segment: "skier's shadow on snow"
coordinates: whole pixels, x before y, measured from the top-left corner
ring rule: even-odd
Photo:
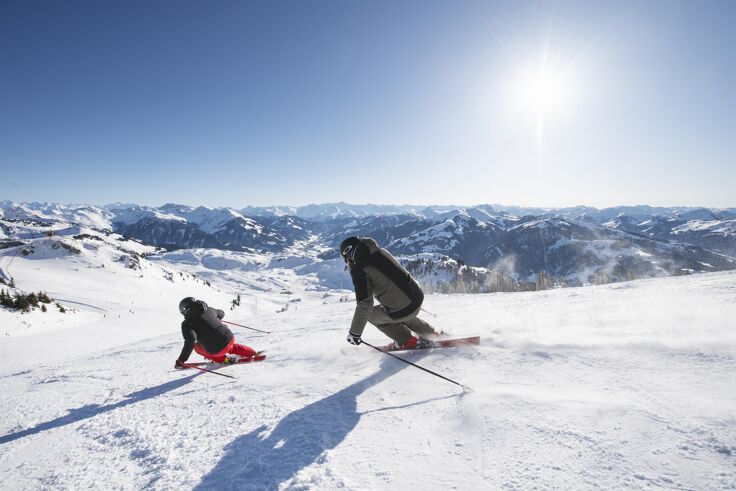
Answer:
[[[195,374],[161,384],[157,386],[145,388],[141,390],[128,394],[125,399],[113,404],[102,405],[98,404],[90,404],[68,410],[68,414],[47,422],[39,424],[37,426],[13,433],[8,434],[0,437],[0,444],[4,444],[21,438],[39,433],[48,430],[72,424],[120,408],[148,399],[156,397],[181,387],[187,384],[201,373],[195,373]]]
[[[285,482],[302,469],[312,464],[324,462],[324,453],[340,444],[357,425],[362,415],[375,411],[357,412],[357,397],[366,390],[409,366],[396,360],[385,358],[377,372],[367,378],[355,383],[336,393],[292,412],[282,419],[270,433],[265,425],[237,438],[225,446],[225,453],[217,464],[194,489],[198,491],[217,489],[260,490],[277,489],[280,483]],[[405,407],[456,396],[451,395],[400,406]]]

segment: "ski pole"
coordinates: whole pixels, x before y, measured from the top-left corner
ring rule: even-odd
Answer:
[[[228,321],[222,320],[222,322],[228,324],[236,326],[241,327],[259,332],[267,334],[271,334],[271,332],[269,331],[265,331],[243,325]]]
[[[431,374],[448,381],[461,387],[464,389],[469,389],[469,388],[460,383],[446,377],[423,367],[383,350],[371,344],[361,340],[362,344],[365,344],[370,347],[380,352],[390,356],[403,362],[420,369]]]
[[[427,313],[436,318],[437,316],[437,315],[433,313],[422,307],[421,310]]]
[[[220,373],[194,365],[189,364],[181,362],[179,363],[183,366],[184,366],[188,368],[192,368],[200,370],[206,372],[234,379],[236,378],[233,376]]]

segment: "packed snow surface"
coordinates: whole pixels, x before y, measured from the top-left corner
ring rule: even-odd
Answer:
[[[249,267],[236,267],[229,256],[209,257],[204,252],[176,253],[153,262],[142,258],[140,270],[126,268],[122,261],[87,268],[85,249],[76,257],[0,255],[0,268],[12,274],[22,290],[46,290],[71,310],[21,314],[0,310],[0,489],[31,489],[559,489],[622,488],[713,489],[736,488],[736,273],[719,273],[542,292],[428,296],[425,319],[456,336],[481,335],[481,345],[398,355],[467,385],[468,391],[364,346],[352,347],[345,342],[354,303],[341,301],[348,291],[325,289],[314,275],[297,273],[254,258]],[[190,294],[226,311],[226,319],[273,332],[269,335],[234,327],[238,341],[268,352],[265,362],[218,368],[235,380],[201,372],[172,370],[182,344],[178,300]],[[363,338],[374,345],[388,341],[370,325]],[[229,307],[238,292],[242,305]]]

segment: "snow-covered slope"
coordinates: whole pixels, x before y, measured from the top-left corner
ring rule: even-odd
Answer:
[[[350,347],[344,342],[354,303],[342,301],[348,291],[323,289],[315,276],[295,272],[259,255],[246,256],[226,252],[178,251],[153,261],[141,256],[139,270],[125,267],[112,243],[62,257],[3,250],[0,264],[25,290],[47,290],[75,312],[18,314],[0,310],[0,414],[0,489],[502,489],[615,489],[619,488],[722,489],[736,485],[736,386],[733,374],[736,369],[736,273],[721,273],[640,281],[596,287],[509,294],[427,296],[428,321],[456,335],[481,334],[481,346],[400,355],[473,388],[469,392],[364,346]],[[237,339],[269,354],[263,363],[221,368],[236,379],[172,369],[181,346],[177,301],[190,294],[226,310],[226,319],[273,332],[269,336],[235,327]],[[387,340],[371,325],[363,337],[375,345]],[[230,301],[241,293],[241,305],[230,310]]]
[[[0,218],[13,221],[24,221],[42,223],[69,222],[79,225],[101,229],[109,229],[109,214],[97,207],[84,205],[65,205],[46,203],[16,203],[9,201],[2,201],[0,205]]]
[[[641,236],[662,240],[696,245],[731,256],[736,256],[736,218],[726,211],[717,212],[705,209],[696,209],[685,213],[661,216],[653,215],[642,217],[634,217],[627,215],[622,215],[602,224],[605,226]]]

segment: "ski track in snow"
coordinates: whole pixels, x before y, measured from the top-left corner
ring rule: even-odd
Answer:
[[[459,336],[481,334],[481,346],[401,354],[405,358],[472,387],[469,392],[364,347],[349,347],[344,341],[354,303],[337,303],[338,295],[327,298],[293,276],[278,276],[278,285],[288,284],[301,301],[283,314],[274,311],[287,300],[277,292],[247,292],[260,297],[241,311],[226,311],[226,319],[273,331],[269,336],[238,329],[236,339],[268,353],[267,361],[218,369],[237,378],[230,380],[199,372],[172,370],[181,345],[175,303],[189,291],[223,308],[233,293],[186,283],[161,283],[172,288],[160,295],[153,280],[139,291],[97,294],[90,273],[55,290],[95,308],[62,320],[69,325],[61,330],[42,329],[0,340],[0,414],[0,489],[352,489],[736,489],[736,331],[736,274],[724,273],[533,293],[430,296],[424,305],[439,317],[426,320]],[[373,344],[384,342],[376,329],[368,325],[365,338]],[[115,281],[149,281],[121,271]],[[76,298],[67,285],[75,283],[87,294]],[[3,323],[23,319],[1,311]],[[22,279],[20,260],[13,271]],[[24,280],[34,286],[32,273]]]

